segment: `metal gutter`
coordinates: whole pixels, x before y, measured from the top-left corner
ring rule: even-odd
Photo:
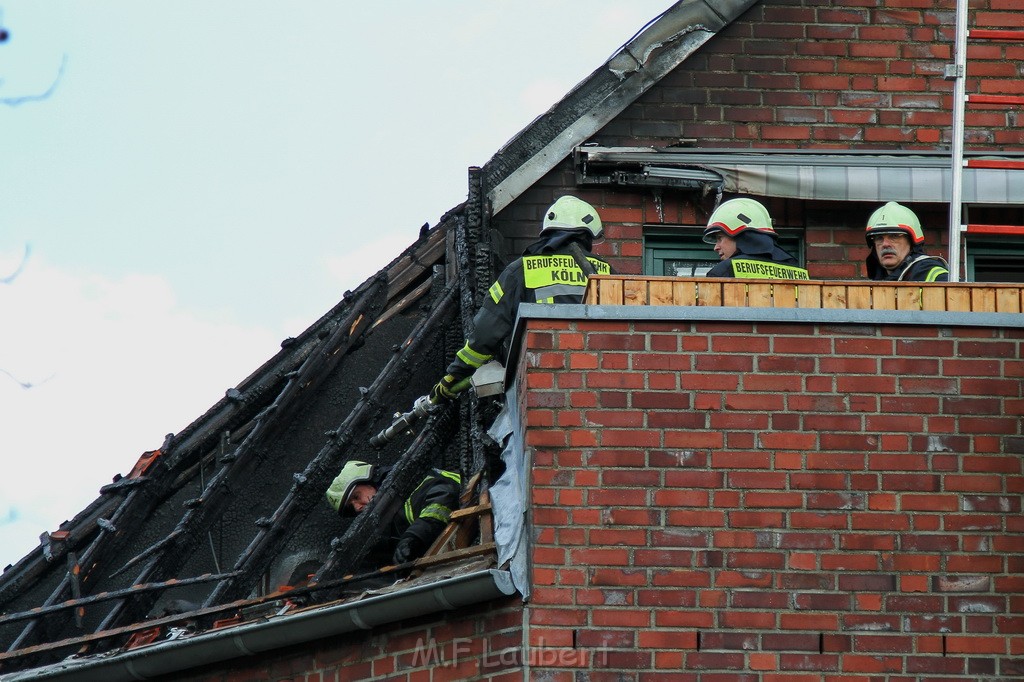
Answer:
[[[0,682],[22,682],[40,680],[64,680],[78,682],[117,682],[147,679],[185,671],[220,662],[357,631],[420,616],[463,607],[514,594],[515,589],[508,571],[487,569],[352,602],[315,608],[251,623],[209,631],[193,636],[159,643],[103,657],[69,660],[36,669],[0,675]]]

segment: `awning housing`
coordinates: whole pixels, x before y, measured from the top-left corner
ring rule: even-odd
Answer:
[[[641,148],[581,146],[574,153],[578,184],[584,185],[609,185],[689,188],[706,190],[711,187],[725,192],[810,200],[839,201],[889,201],[947,203],[951,200],[951,158],[949,152],[874,151],[764,150],[671,148]],[[1024,204],[1024,169],[968,167],[963,169],[963,202],[977,204]],[[1024,153],[968,154],[967,158],[1018,161],[1024,159]]]

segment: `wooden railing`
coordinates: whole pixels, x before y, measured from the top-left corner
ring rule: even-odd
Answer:
[[[1021,313],[1024,308],[1024,285],[988,283],[938,283],[817,280],[769,280],[606,275],[591,277],[584,299],[585,304],[610,305],[651,305],[850,309]]]

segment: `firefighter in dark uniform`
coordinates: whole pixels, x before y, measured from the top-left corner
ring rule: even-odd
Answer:
[[[612,272],[608,263],[589,254],[593,242],[603,234],[602,221],[593,206],[575,196],[562,196],[546,211],[538,241],[527,248],[522,256],[508,265],[490,288],[481,308],[474,318],[472,333],[447,369],[445,376],[432,388],[430,396],[432,403],[452,399],[468,384],[465,380],[484,364],[503,351],[513,326],[520,303],[581,303],[589,277],[576,260],[584,255],[596,274],[608,274]]]
[[[720,262],[707,272],[707,277],[725,277],[771,279],[810,279],[806,270],[799,266],[798,260],[777,245],[777,235],[772,226],[772,221],[766,208],[758,201],[748,198],[735,198],[722,203],[711,215],[703,235],[704,242],[714,245],[714,249],[720,258]]]
[[[871,250],[866,259],[868,275],[871,280],[895,281],[948,282],[948,268],[945,259],[926,255],[923,250],[924,236],[919,219],[912,210],[896,202],[889,202],[872,213],[866,227],[866,241]]]
[[[461,478],[459,474],[434,468],[430,470],[392,519],[392,541],[396,543],[393,551],[392,560],[394,564],[401,564],[421,557],[449,523],[452,512],[458,508],[461,489]],[[371,501],[392,467],[374,465],[354,460],[346,463],[325,494],[331,507],[342,516],[352,516],[361,512]]]

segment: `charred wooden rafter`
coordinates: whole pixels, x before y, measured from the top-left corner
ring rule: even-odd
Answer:
[[[235,450],[235,457],[226,459],[211,479],[196,504],[188,508],[167,539],[128,562],[127,567],[145,561],[133,584],[160,581],[174,575],[188,558],[208,527],[218,519],[231,500],[231,483],[248,475],[257,462],[254,445],[273,432],[294,409],[297,396],[310,394],[303,390],[325,365],[332,366],[369,328],[375,313],[379,311],[386,288],[385,278],[378,277],[368,291],[352,308],[331,334],[307,357],[298,373],[291,376],[269,409],[264,408],[256,424]],[[96,631],[109,630],[122,621],[141,618],[152,606],[154,595],[141,593],[116,601]]]
[[[239,575],[219,583],[204,603],[208,606],[231,599],[248,590],[265,569],[267,560],[283,547],[294,531],[293,519],[320,498],[335,474],[339,456],[364,428],[387,401],[386,396],[394,393],[404,384],[416,369],[415,359],[440,332],[445,326],[445,321],[452,316],[453,296],[450,292],[414,330],[400,350],[389,362],[350,413],[293,484],[292,488],[263,528],[259,530],[247,549],[240,555],[233,571]]]
[[[429,468],[431,455],[450,438],[454,426],[453,406],[445,404],[438,407],[437,412],[432,415],[404,454],[383,482],[367,508],[354,518],[343,536],[333,544],[332,552],[311,581],[316,583],[353,572],[375,544],[382,540],[389,531],[392,518],[400,509]]]

